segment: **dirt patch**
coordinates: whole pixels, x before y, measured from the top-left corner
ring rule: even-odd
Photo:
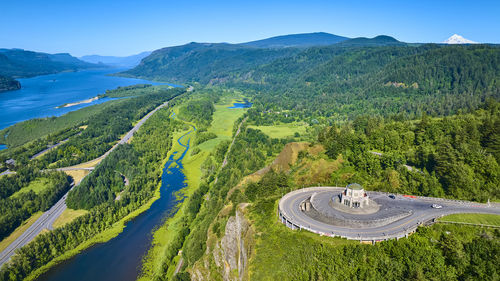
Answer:
[[[82,179],[89,174],[90,171],[86,170],[70,170],[68,171],[64,171],[66,174],[72,177],[75,183],[75,184],[79,184]]]
[[[295,164],[298,158],[299,152],[309,147],[309,143],[305,142],[293,142],[285,145],[284,149],[282,151],[276,158],[270,167],[274,169],[279,172],[285,172],[289,171],[291,166]]]

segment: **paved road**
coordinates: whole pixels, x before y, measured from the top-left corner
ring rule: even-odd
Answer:
[[[47,211],[38,219],[22,234],[3,251],[0,254],[0,267],[9,260],[11,256],[15,253],[15,251],[31,241],[44,229],[52,229],[53,222],[58,218],[67,207],[65,203],[65,200],[68,194],[67,192],[56,204]],[[168,101],[167,101],[150,112],[139,121],[119,142],[103,155],[97,159],[101,160],[108,156],[118,145],[128,142],[135,132],[158,110],[168,105]],[[93,168],[82,168],[68,167],[66,168],[59,168],[58,171],[79,170],[93,170]],[[74,184],[70,190],[73,189],[75,185]]]
[[[69,140],[69,138],[66,139],[56,144],[50,146],[44,150],[41,151],[37,153],[31,157],[30,156],[30,160],[32,160],[36,158],[53,149],[58,147],[59,146],[63,144]]]
[[[461,201],[445,200],[437,198],[427,198],[423,197],[413,198],[407,198],[402,196],[398,196],[394,199],[389,198],[386,193],[378,192],[368,192],[371,199],[384,206],[388,204],[392,207],[404,210],[410,210],[412,214],[404,218],[383,226],[360,228],[352,228],[336,226],[317,221],[308,216],[300,210],[300,204],[316,192],[332,192],[332,196],[341,192],[345,188],[333,187],[313,187],[294,191],[285,195],[280,201],[279,206],[279,211],[280,219],[290,227],[294,229],[304,229],[324,235],[344,237],[350,239],[366,241],[377,241],[403,237],[416,230],[419,225],[445,215],[459,213],[483,213],[496,214],[500,215],[500,207],[471,202]],[[442,209],[436,209],[431,207],[432,203],[442,205]]]
[[[8,169],[4,171],[5,172],[0,173],[0,176],[12,174],[13,174],[17,173],[15,171],[11,171]]]
[[[80,167],[82,168],[78,167],[66,167],[62,168],[57,168],[53,170],[62,171],[71,171],[86,170],[91,171],[95,169],[95,167]]]
[[[0,266],[7,262],[14,253],[18,249],[29,243],[31,241],[44,229],[52,230],[54,228],[52,226],[54,222],[62,213],[66,208],[65,200],[67,195],[66,193],[58,202],[47,211],[19,237],[4,250],[0,254]],[[74,181],[70,190],[74,188]]]

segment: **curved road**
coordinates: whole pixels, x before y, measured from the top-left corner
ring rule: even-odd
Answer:
[[[339,193],[345,189],[340,187],[311,187],[294,191],[287,194],[280,200],[278,209],[281,222],[293,229],[303,229],[323,235],[344,237],[348,239],[364,241],[378,241],[404,237],[415,231],[418,226],[424,223],[445,215],[460,213],[487,213],[500,215],[500,207],[477,203],[464,201],[447,200],[438,198],[430,198],[422,197],[410,198],[402,196],[398,196],[394,199],[389,198],[387,193],[377,192],[367,192],[371,199],[383,206],[389,206],[403,210],[410,210],[412,214],[404,218],[383,226],[360,228],[352,228],[336,226],[324,223],[313,219],[300,210],[300,204],[314,193],[321,192],[331,192],[332,196]],[[438,204],[443,207],[440,209],[431,208],[432,204]]]
[[[32,225],[4,250],[0,254],[0,268],[4,264],[9,261],[10,257],[14,254],[16,250],[31,242],[43,229],[52,229],[52,224],[62,213],[67,207],[65,203],[65,200],[69,192],[69,190],[59,201],[39,218]],[[113,147],[98,159],[101,160],[108,156],[119,145],[128,142],[136,131],[157,111],[162,108],[168,106],[169,101],[167,101],[154,109],[146,115]],[[93,170],[93,168],[78,168],[69,167],[65,168],[56,169],[61,171],[68,170]],[[76,186],[73,182],[70,191]]]

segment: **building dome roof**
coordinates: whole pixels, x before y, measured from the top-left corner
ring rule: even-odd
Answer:
[[[352,183],[348,185],[347,184],[347,188],[355,190],[362,190],[363,188],[360,184],[356,183]]]

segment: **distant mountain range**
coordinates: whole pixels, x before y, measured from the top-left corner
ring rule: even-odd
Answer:
[[[403,46],[407,44],[399,41],[392,37],[383,35],[372,38],[351,38],[325,33],[306,33],[273,37],[261,40],[237,44],[219,43],[197,43],[193,42],[185,45],[163,48],[155,51],[143,59],[139,65],[134,68],[118,74],[129,77],[149,77],[147,78],[173,82],[181,82],[194,81],[202,83],[223,83],[230,73],[243,72],[256,66],[261,65],[287,57],[293,56],[308,48],[314,47],[331,46],[337,48],[343,48],[377,46]]]
[[[355,48],[384,47],[395,46],[404,47],[409,45],[390,36],[382,35],[371,38],[351,38],[322,32],[310,33],[286,35],[237,44],[219,43],[191,43],[183,45],[163,48],[152,52],[147,52],[125,57],[92,55],[84,56],[79,59],[68,54],[50,54],[27,51],[19,49],[0,49],[0,90],[12,89],[18,87],[19,83],[11,78],[27,77],[64,71],[72,71],[85,68],[103,66],[121,67],[132,68],[116,75],[131,77],[138,77],[179,83],[194,82],[213,84],[224,83],[229,79],[246,80],[245,77],[255,72],[257,68],[272,63],[278,72],[288,65],[278,66],[286,60],[303,56],[306,61],[317,55],[313,52],[339,53],[346,49]],[[477,43],[455,34],[443,43],[448,44],[470,44]],[[311,48],[311,52],[303,52]],[[296,67],[303,67],[303,63]],[[411,44],[415,46],[422,44]]]
[[[121,57],[117,56],[111,56],[89,55],[83,56],[78,59],[86,62],[99,64],[103,64],[115,67],[126,67],[128,68],[137,66],[141,61],[144,58],[148,56],[153,52],[150,51],[146,51],[135,55]]]
[[[402,45],[406,45],[406,43],[399,41],[396,39],[390,36],[384,35],[380,35],[373,38],[369,38],[361,37],[351,39],[340,42],[339,41],[339,45],[348,46],[381,46]]]
[[[29,77],[34,76],[55,73],[63,71],[74,71],[85,68],[96,67],[97,65],[82,61],[74,57],[67,53],[52,54],[30,51],[19,49],[0,49],[0,75],[15,78]]]
[[[453,35],[443,42],[445,44],[477,44],[479,43],[465,38],[457,34],[455,34]]]
[[[51,54],[29,51],[21,49],[0,49],[0,91],[14,90],[20,88],[20,83],[13,79],[18,78],[56,73],[64,71],[74,71],[88,68],[97,67],[98,65],[82,61],[66,53]]]
[[[318,32],[316,33],[311,33],[297,34],[278,36],[260,40],[242,43],[240,45],[252,47],[265,48],[273,48],[296,47],[301,48],[306,47],[317,46],[330,45],[338,43],[350,39],[350,38],[322,32]]]

